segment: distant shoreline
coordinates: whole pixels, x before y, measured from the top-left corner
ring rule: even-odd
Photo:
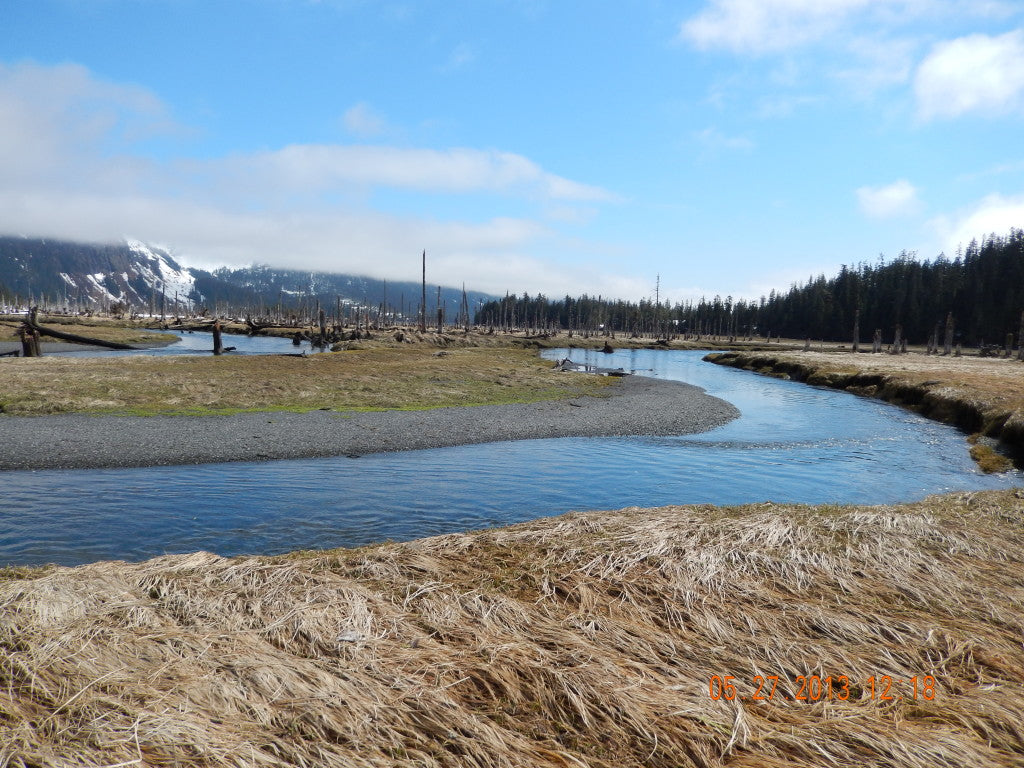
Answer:
[[[688,384],[628,375],[609,389],[609,397],[582,397],[533,403],[458,407],[408,411],[372,411],[251,412],[220,416],[129,416],[74,414],[0,417],[0,470],[80,469],[134,467],[345,456],[513,440],[570,437],[663,436],[704,432],[727,423],[740,415],[734,406]]]
[[[43,355],[72,351],[81,352],[103,352],[107,349],[97,345],[58,341],[41,341],[40,345]],[[135,348],[140,350],[164,347],[179,342],[179,338],[175,337],[166,341],[149,341],[132,344]],[[0,341],[0,355],[14,351],[21,351],[22,346],[20,341]]]

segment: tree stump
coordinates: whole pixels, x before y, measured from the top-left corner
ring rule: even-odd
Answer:
[[[23,325],[20,330],[19,335],[22,347],[22,357],[33,357],[38,356],[37,352],[38,346],[33,334]]]

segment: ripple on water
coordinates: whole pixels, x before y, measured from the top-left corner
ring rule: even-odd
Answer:
[[[161,554],[205,549],[225,555],[250,553],[277,554],[298,549],[349,546],[491,527],[574,510],[700,503],[735,504],[767,500],[807,503],[889,503],[952,490],[1006,487],[1022,483],[1020,472],[988,477],[975,470],[960,432],[883,403],[700,362],[703,353],[636,350],[606,356],[572,349],[573,360],[606,366],[648,368],[651,375],[687,381],[735,404],[743,414],[735,421],[704,434],[653,438],[573,438],[486,444],[361,457],[115,470],[0,472],[0,564],[81,563],[101,559],[142,559]],[[569,356],[570,350],[552,350],[551,358]]]

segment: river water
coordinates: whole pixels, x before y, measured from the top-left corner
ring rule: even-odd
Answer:
[[[212,332],[165,331],[158,332],[177,336],[178,340],[170,344],[142,349],[124,350],[107,350],[92,348],[82,348],[72,344],[62,345],[67,348],[46,352],[47,356],[74,357],[116,357],[142,355],[167,356],[188,355],[212,355],[213,345]],[[269,336],[251,336],[228,334],[222,334],[222,343],[224,348],[235,347],[232,351],[225,354],[280,354],[322,351],[306,339],[298,345],[294,345],[289,338]]]
[[[548,350],[545,357],[627,369],[638,374],[687,381],[738,406],[743,416],[727,425],[703,434],[664,438],[575,438],[497,443],[357,457],[116,470],[0,472],[0,565],[55,563],[71,565],[102,559],[138,560],[161,554],[209,550],[223,555],[281,553],[298,549],[350,546],[502,525],[573,510],[700,503],[733,504],[767,500],[808,503],[884,503],[915,500],[933,493],[1024,485],[1021,472],[987,476],[975,470],[961,433],[898,408],[845,393],[770,378],[702,362],[702,352],[629,350],[609,355],[584,350]]]

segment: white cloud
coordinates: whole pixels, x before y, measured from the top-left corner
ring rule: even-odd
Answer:
[[[1007,235],[1011,228],[1018,229],[1024,228],[1024,194],[1013,196],[1004,196],[997,193],[987,196],[972,206],[951,216],[938,217],[929,222],[936,234],[941,240],[945,252],[949,257],[960,247],[965,247],[973,240],[981,242],[992,233],[1001,236]]]
[[[811,106],[820,103],[822,99],[820,96],[798,95],[781,95],[773,94],[762,99],[757,104],[756,115],[761,118],[772,119],[789,117],[805,107]]]
[[[739,53],[753,54],[776,53],[819,42],[842,32],[836,39],[841,45],[861,35],[877,41],[882,31],[919,24],[946,21],[962,24],[965,18],[1006,20],[1020,14],[1020,3],[1001,0],[708,0],[703,10],[680,25],[680,38],[703,50],[724,49]],[[860,26],[868,35],[855,34]]]
[[[369,274],[396,280],[417,278],[412,259],[425,248],[433,256],[430,279],[455,284],[464,281],[475,289],[501,291],[517,286],[534,288],[538,276],[551,280],[547,270],[528,255],[533,247],[555,234],[531,220],[496,217],[480,223],[441,221],[420,217],[367,213],[324,212],[320,213],[240,212],[159,197],[50,192],[30,194],[0,191],[0,232],[105,242],[116,241],[126,235],[173,244],[173,250],[189,263],[206,265],[264,263],[276,266]]]
[[[350,272],[395,279],[416,279],[419,252],[429,250],[431,281],[489,291],[610,292],[623,279],[591,268],[553,267],[541,257],[578,246],[558,230],[562,222],[546,215],[551,208],[585,202],[590,205],[615,199],[608,191],[557,175],[516,153],[468,148],[425,149],[378,146],[296,145],[272,151],[212,159],[155,160],[137,151],[133,137],[179,129],[171,123],[165,106],[150,91],[102,82],[82,67],[0,66],[0,232],[110,242],[126,236],[169,244],[186,262],[207,265],[261,262],[286,267]],[[370,210],[362,192],[393,189],[423,196],[419,214],[400,214]],[[472,219],[433,217],[430,194],[473,194]],[[346,115],[352,128],[373,129],[375,115],[367,105],[358,105]],[[534,215],[508,216],[509,198],[516,199],[516,210],[535,210]],[[337,202],[357,198],[359,205]]]
[[[978,34],[936,44],[917,70],[914,83],[919,113],[922,119],[953,118],[973,111],[997,115],[1020,110],[1024,107],[1024,30],[1016,30],[996,37]]]
[[[100,184],[100,177],[114,175],[114,181],[122,181],[124,173],[145,163],[122,161],[118,169],[97,167],[101,144],[112,141],[128,148],[133,141],[158,135],[182,133],[183,129],[172,122],[160,100],[143,88],[115,84],[96,79],[83,67],[71,64],[48,67],[28,63],[11,66],[0,64],[0,165],[4,184],[33,186],[59,179],[74,181],[68,165],[77,166],[81,180]]]
[[[867,10],[876,10],[885,6],[906,4],[907,0],[710,0],[709,6],[702,12],[682,24],[680,35],[700,49],[725,48],[736,52],[757,54],[782,51],[820,39],[832,33],[852,15]]]
[[[917,195],[918,191],[910,182],[904,179],[900,179],[890,184],[878,187],[863,186],[857,189],[856,194],[861,209],[864,214],[872,218],[889,218],[908,215],[918,212],[921,206]]]
[[[515,153],[461,148],[443,150],[378,146],[322,145],[292,145],[279,150],[233,157],[212,165],[231,179],[232,185],[257,185],[262,188],[293,190],[309,193],[328,191],[351,185],[386,187],[424,192],[453,193],[483,192],[516,194],[556,200],[608,201],[614,198],[612,194],[600,188],[569,180],[547,172],[531,160]]]
[[[1011,162],[999,163],[994,165],[974,172],[960,174],[956,178],[957,181],[972,181],[1009,174],[1013,174],[1024,173],[1024,160],[1016,160]]]
[[[343,124],[348,131],[358,136],[372,136],[381,134],[388,127],[385,119],[374,111],[365,101],[354,105],[345,112],[342,118]]]
[[[849,64],[836,72],[835,76],[846,87],[861,96],[866,97],[886,88],[903,85],[910,82],[917,45],[913,40],[903,39],[883,38],[875,36],[853,38],[847,46],[851,55]]]
[[[696,140],[710,150],[731,150],[748,151],[754,148],[754,142],[746,137],[725,135],[713,127],[709,127],[693,134]]]

